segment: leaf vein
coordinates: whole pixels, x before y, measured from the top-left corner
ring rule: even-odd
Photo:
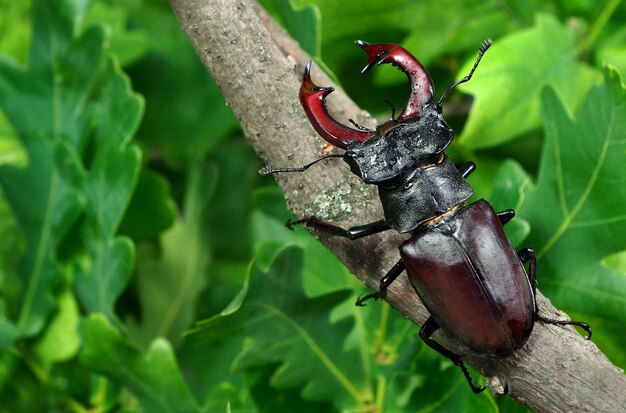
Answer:
[[[607,123],[608,126],[599,155],[588,181],[580,197],[571,212],[565,216],[561,224],[548,240],[546,244],[541,249],[537,255],[538,260],[549,251],[563,234],[571,227],[573,220],[585,203],[590,195],[593,188],[599,176],[601,168],[606,158],[606,157],[613,133],[613,121],[616,113],[612,110]]]
[[[360,393],[349,380],[333,362],[324,351],[307,332],[304,328],[303,328],[294,320],[286,314],[278,309],[262,303],[250,303],[250,305],[256,305],[265,309],[278,317],[287,323],[296,331],[322,363],[357,402],[361,399]]]

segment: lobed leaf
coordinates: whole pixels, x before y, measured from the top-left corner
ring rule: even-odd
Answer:
[[[605,82],[592,89],[575,116],[554,88],[546,89],[542,95],[542,111],[545,127],[545,144],[536,186],[528,186],[524,192],[525,198],[519,213],[530,222],[532,229],[528,242],[535,247],[539,261],[538,280],[540,287],[560,306],[582,313],[621,322],[626,321],[623,310],[626,293],[626,278],[622,272],[603,264],[605,258],[626,249],[626,215],[623,210],[626,197],[626,178],[622,169],[626,161],[626,93],[620,74],[609,66],[604,71]]]
[[[113,379],[129,388],[139,399],[144,411],[157,413],[180,412],[198,412],[205,411],[196,404],[184,381],[176,361],[170,344],[164,339],[156,339],[150,346],[145,355],[129,345],[125,339],[114,327],[109,324],[104,316],[97,314],[92,314],[85,324],[83,333],[84,347],[80,359],[83,364]]]
[[[547,15],[539,15],[534,27],[514,33],[502,39],[495,39],[494,44],[486,54],[471,82],[460,85],[461,90],[474,95],[473,108],[458,141],[469,148],[482,148],[496,146],[539,127],[541,120],[540,108],[541,92],[545,86],[550,86],[557,90],[570,110],[576,110],[579,106],[590,87],[598,78],[597,73],[577,60],[576,40],[573,33],[554,18]],[[476,57],[472,57],[461,69],[458,76],[466,76],[473,64]]]
[[[210,251],[207,236],[203,222],[204,213],[208,201],[212,195],[216,177],[213,169],[196,162],[192,168],[184,203],[185,209],[172,228],[161,236],[162,255],[156,260],[143,260],[138,264],[137,273],[138,290],[141,302],[141,324],[129,322],[128,332],[135,342],[145,346],[156,337],[166,337],[173,343],[178,344],[181,333],[192,325],[196,312],[196,305],[207,281],[207,271],[210,260]]]
[[[346,295],[342,292],[325,295],[314,299],[306,299],[301,286],[302,254],[298,247],[286,247],[276,255],[269,269],[265,270],[254,264],[250,272],[250,284],[245,286],[246,295],[240,306],[231,307],[228,311],[200,323],[187,339],[196,346],[228,350],[237,349],[235,369],[248,369],[269,364],[278,364],[278,368],[272,376],[270,383],[275,388],[303,387],[302,392],[305,398],[315,400],[332,400],[333,404],[340,407],[364,405],[371,396],[363,380],[364,376],[358,352],[354,351],[342,351],[344,338],[351,328],[347,320],[330,323],[326,317],[319,317],[345,299]],[[228,372],[214,372],[225,378]],[[210,357],[219,358],[219,352]]]
[[[101,28],[91,27],[79,34],[77,29],[89,1],[66,1],[53,5],[43,1],[36,1],[33,6],[33,35],[28,66],[23,69],[8,59],[0,60],[0,104],[21,142],[28,160],[25,166],[18,163],[3,165],[0,170],[0,183],[24,235],[26,247],[19,270],[22,291],[18,303],[17,326],[25,336],[38,333],[55,302],[50,293],[69,272],[71,265],[59,262],[58,256],[62,250],[75,252],[73,232],[83,232],[80,242],[86,251],[87,260],[80,256],[76,271],[76,286],[82,305],[89,311],[102,311],[113,319],[113,305],[126,284],[133,264],[133,246],[129,239],[114,237],[137,181],[140,151],[129,142],[138,125],[142,109],[141,99],[131,92],[128,81],[114,62],[109,62],[102,68],[104,36]]]
[[[0,183],[24,236],[25,252],[20,261],[18,273],[21,284],[16,324],[22,335],[33,335],[40,331],[48,314],[55,304],[50,291],[61,279],[67,267],[58,262],[57,253],[60,242],[76,221],[86,201],[81,191],[84,178],[79,152],[85,144],[90,118],[89,111],[84,110],[93,87],[102,51],[103,36],[100,30],[92,29],[73,39],[73,22],[86,2],[77,2],[52,5],[40,0],[33,5],[33,38],[27,67],[23,69],[13,62],[5,58],[0,59],[0,106],[20,139],[28,159],[27,166],[0,165]]]
[[[76,290],[83,306],[90,312],[102,312],[111,319],[115,318],[113,306],[128,282],[134,263],[134,247],[130,239],[115,236],[135,188],[139,173],[141,153],[137,147],[129,143],[140,121],[143,103],[140,97],[131,91],[128,80],[115,62],[109,61],[106,68],[104,83],[93,111],[98,120],[93,143],[94,149],[92,162],[86,174],[83,188],[86,200],[85,219],[83,230],[83,241],[86,247],[89,262],[76,268]]]

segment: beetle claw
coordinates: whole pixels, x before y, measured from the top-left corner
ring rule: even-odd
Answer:
[[[357,306],[362,307],[366,306],[366,301],[371,300],[369,299],[380,300],[384,297],[379,293],[381,292],[375,292],[370,294],[364,295],[360,295],[355,304]]]
[[[289,230],[293,230],[295,229],[294,227],[298,225],[305,224],[307,223],[309,219],[307,218],[303,218],[305,219],[294,220],[290,219],[285,223],[285,227],[289,229]]]

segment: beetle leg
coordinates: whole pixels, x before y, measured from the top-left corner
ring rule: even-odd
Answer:
[[[265,176],[276,173],[287,172],[302,172],[304,171],[316,163],[323,160],[330,158],[343,157],[343,154],[331,154],[329,155],[323,156],[308,163],[303,166],[299,167],[287,168],[273,168],[268,165],[265,166],[259,170],[259,175]]]
[[[459,172],[463,178],[467,178],[476,168],[476,166],[473,162],[469,161],[458,166],[457,168]]]
[[[364,306],[366,301],[372,299],[379,300],[385,298],[387,293],[387,289],[398,277],[405,269],[405,265],[403,261],[399,260],[387,273],[380,281],[379,286],[379,291],[364,296],[360,296],[357,300],[355,304],[358,306]]]
[[[315,217],[310,217],[294,221],[289,221],[285,224],[290,230],[295,225],[303,224],[308,227],[316,229],[329,234],[353,240],[366,236],[371,235],[390,229],[389,225],[383,220],[363,225],[351,227],[347,229],[322,221]]]
[[[536,288],[537,284],[536,275],[536,256],[534,250],[531,248],[524,248],[517,253],[522,263],[529,261],[529,268],[528,275],[531,286],[532,287],[533,297],[536,297]],[[588,323],[579,321],[565,320],[558,320],[545,317],[539,314],[539,311],[536,299],[534,299],[535,313],[535,319],[542,322],[542,323],[562,326],[569,325],[578,326],[587,332],[587,340],[591,338],[592,334],[592,330]]]
[[[504,225],[511,221],[515,216],[515,212],[513,209],[509,209],[504,211],[499,212],[496,214],[502,225]],[[520,258],[521,260],[521,255]]]
[[[437,351],[443,356],[449,359],[457,366],[461,369],[466,379],[474,393],[479,393],[485,390],[486,387],[479,387],[474,384],[468,370],[462,361],[459,356],[447,349],[439,343],[430,338],[434,332],[440,328],[439,324],[431,317],[429,317],[421,328],[419,334],[420,338],[430,347]]]

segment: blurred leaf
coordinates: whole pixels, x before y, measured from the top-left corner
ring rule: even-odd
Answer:
[[[75,39],[72,38],[74,22],[79,20],[86,3],[81,1],[63,2],[52,5],[42,0],[33,3],[33,37],[28,65],[25,71],[7,59],[0,59],[0,105],[19,136],[28,157],[28,165],[21,168],[9,165],[0,165],[0,181],[8,201],[24,234],[26,250],[20,264],[19,274],[22,285],[17,325],[23,334],[30,335],[38,333],[54,303],[49,290],[60,281],[65,268],[56,260],[56,251],[61,240],[76,220],[84,204],[84,199],[80,191],[84,178],[78,153],[85,143],[91,112],[83,109],[90,95],[100,59],[103,39],[102,32],[97,29],[88,30]]]
[[[13,345],[14,340],[19,336],[19,332],[15,324],[8,320],[5,313],[4,308],[0,310],[0,350],[11,348]],[[4,307],[4,303],[0,303],[1,306]]]
[[[11,56],[22,63],[26,60],[28,51],[28,41],[31,35],[31,27],[29,13],[31,5],[29,1],[0,0],[0,52],[4,53]]]
[[[238,337],[243,345],[238,347],[241,352],[236,359],[236,369],[245,369],[280,362],[280,366],[272,376],[270,384],[277,388],[303,387],[302,392],[304,398],[314,400],[330,400],[339,408],[362,406],[372,398],[363,382],[362,364],[356,351],[341,351],[344,339],[350,328],[351,321],[345,320],[331,324],[326,317],[320,317],[346,298],[345,293],[336,293],[309,300],[304,296],[301,284],[302,254],[299,248],[288,247],[278,253],[270,268],[266,272],[256,265],[251,268],[250,282],[245,299],[241,305],[201,323],[188,339],[207,348],[222,348],[221,341]],[[211,357],[219,357],[218,353]]]
[[[423,64],[430,64],[436,57],[453,55],[462,52],[466,54],[477,49],[481,42],[490,37],[498,37],[503,36],[510,30],[516,27],[520,23],[512,19],[501,3],[496,7],[492,4],[478,0],[467,1],[453,0],[447,0],[443,2],[431,3],[425,2],[420,4],[421,9],[415,10],[414,16],[420,16],[421,24],[417,25],[411,21],[413,16],[404,16],[406,26],[411,28],[411,33],[402,44],[410,50],[420,50],[419,59]],[[451,13],[452,8],[455,12]]]
[[[623,305],[626,294],[626,279],[622,273],[601,264],[606,257],[626,249],[626,216],[623,211],[626,188],[623,167],[626,162],[626,142],[623,138],[623,132],[626,128],[626,96],[621,76],[611,67],[604,70],[605,83],[593,87],[575,117],[554,89],[548,89],[542,94],[546,140],[537,185],[527,187],[520,214],[530,222],[532,229],[528,245],[534,245],[539,259],[538,274],[539,286],[559,307],[624,323]]]
[[[460,89],[475,96],[472,110],[459,140],[461,144],[471,148],[483,148],[497,145],[540,126],[540,105],[541,91],[545,85],[551,86],[561,95],[569,110],[574,111],[578,108],[592,83],[598,80],[597,73],[577,61],[575,39],[573,33],[549,15],[539,15],[533,28],[516,32],[501,40],[497,40],[486,54],[480,66],[471,81],[460,86]],[[475,56],[459,71],[459,78],[468,74],[474,62]]]
[[[174,345],[179,342],[181,332],[191,326],[195,317],[196,304],[207,280],[207,269],[210,258],[210,251],[203,219],[208,200],[212,196],[215,185],[215,171],[197,162],[192,168],[184,204],[185,208],[183,214],[171,229],[161,237],[161,257],[155,261],[138,261],[137,279],[141,305],[141,321],[139,325],[129,320],[128,335],[143,348],[156,337],[167,337]]]
[[[125,67],[135,62],[148,53],[152,40],[147,32],[133,28],[129,21],[129,15],[131,10],[137,7],[136,2],[108,1],[94,1],[88,11],[88,13],[85,17],[84,26],[99,25],[105,26],[109,34],[108,43],[109,50],[119,61],[121,66]]]
[[[503,163],[495,178],[495,188],[489,200],[496,211],[502,211],[508,209],[512,209],[517,212],[520,206],[524,201],[524,194],[527,186],[531,184],[530,178],[520,165],[514,161],[508,160]],[[514,246],[520,246],[521,242],[527,237],[530,231],[530,226],[528,222],[520,217],[516,217],[504,227],[509,239]]]
[[[154,413],[167,412],[198,412],[205,411],[196,404],[184,381],[176,361],[170,344],[164,339],[156,339],[150,346],[147,352],[143,355],[129,345],[121,335],[106,320],[102,315],[94,314],[89,317],[84,327],[84,340],[85,346],[80,357],[81,363],[123,384],[139,398],[143,411]]]
[[[242,139],[228,139],[217,146],[212,150],[208,159],[216,164],[218,173],[215,190],[216,196],[212,199],[207,214],[207,223],[214,234],[214,239],[219,240],[212,245],[215,255],[224,260],[249,260],[252,249],[252,243],[250,229],[251,197],[250,193],[260,178],[258,172],[260,165],[257,156]]]
[[[477,395],[472,392],[459,369],[450,362],[424,344],[421,344],[422,351],[419,358],[419,364],[415,367],[413,375],[403,377],[404,380],[394,384],[395,392],[402,391],[400,384],[404,381],[405,386],[412,388],[412,392],[403,395],[395,393],[405,398],[410,394],[410,403],[405,410],[421,412],[499,412],[493,396],[487,392]]]
[[[429,70],[439,81],[438,70],[443,65],[434,66],[435,59],[475,49],[487,37],[502,36],[516,26],[517,22],[510,18],[508,10],[480,0],[446,0],[435,2],[420,2],[409,0],[397,0],[382,2],[375,0],[360,1],[356,8],[354,3],[329,0],[293,0],[298,7],[309,5],[319,9],[322,59],[320,66],[331,68],[336,78],[353,99],[363,107],[380,116],[388,116],[388,107],[383,101],[383,97],[390,99],[399,107],[406,102],[407,90],[406,77],[391,67],[381,67],[366,76],[360,76],[357,71],[364,65],[365,59],[363,52],[353,45],[358,38],[373,43],[398,43],[410,50]],[[456,69],[456,58],[442,63],[447,71]]]
[[[131,91],[128,80],[117,65],[109,60],[100,99],[94,110],[98,120],[95,133],[93,160],[87,173],[84,189],[87,201],[83,238],[90,260],[76,268],[76,288],[82,304],[89,312],[103,312],[111,320],[115,319],[114,308],[115,302],[127,284],[134,262],[134,246],[129,238],[115,236],[138,179],[141,153],[137,147],[129,143],[140,120],[143,105],[140,97]]]
[[[266,11],[271,14],[275,21],[289,32],[290,36],[299,43],[302,48],[312,57],[320,57],[321,53],[320,48],[320,19],[319,10],[316,5],[302,6],[298,0],[261,0],[259,3],[263,6]]]
[[[615,66],[623,76],[626,72],[626,28],[622,26],[614,32],[610,32],[606,39],[597,45],[597,51],[594,59],[598,65],[602,65],[609,64]]]
[[[205,153],[239,127],[237,121],[221,95],[218,88],[207,73],[206,68],[202,65],[167,2],[152,2],[144,4],[139,12],[133,14],[130,22],[136,30],[140,30],[151,39],[151,53],[127,69],[133,80],[133,87],[145,97],[147,103],[145,116],[137,137],[149,146],[158,148],[158,156],[177,169],[185,169],[192,160]]]
[[[9,318],[7,311],[11,302],[17,294],[16,289],[18,288],[16,275],[17,265],[24,249],[22,234],[19,229],[15,215],[11,209],[5,197],[4,193],[0,190],[0,319]]]
[[[27,163],[27,157],[23,147],[20,141],[12,127],[2,112],[0,112],[0,165],[11,164],[18,167],[24,167]]]
[[[175,206],[173,201],[170,197],[170,189],[169,182],[161,175],[144,166],[141,171],[137,185],[122,221],[120,225],[119,233],[126,235],[134,239],[144,239],[158,236],[160,234],[174,223],[175,217]]]
[[[253,369],[247,375],[248,379],[247,382],[252,396],[258,406],[257,411],[271,413],[280,412],[316,413],[321,412],[330,413],[338,411],[332,407],[332,403],[328,401],[322,402],[314,402],[302,399],[301,395],[297,389],[277,389],[271,386],[271,377],[277,367],[275,364]]]
[[[58,308],[43,336],[38,339],[33,349],[35,354],[44,366],[48,367],[56,362],[69,360],[77,354],[81,343],[78,329],[79,323],[79,312],[78,305],[74,296],[70,291],[65,291],[58,296]]]
[[[267,188],[256,190],[253,195],[253,201],[256,208],[252,217],[252,229],[256,247],[255,255],[259,260],[260,248],[272,247],[272,253],[284,247],[286,242],[300,246],[303,252],[303,277],[304,289],[308,297],[313,297],[353,287],[359,284],[354,277],[338,259],[338,258],[312,236],[306,229],[300,228],[293,230],[286,229],[285,224],[288,219],[293,219],[293,215],[287,210],[282,192],[277,187]]]

